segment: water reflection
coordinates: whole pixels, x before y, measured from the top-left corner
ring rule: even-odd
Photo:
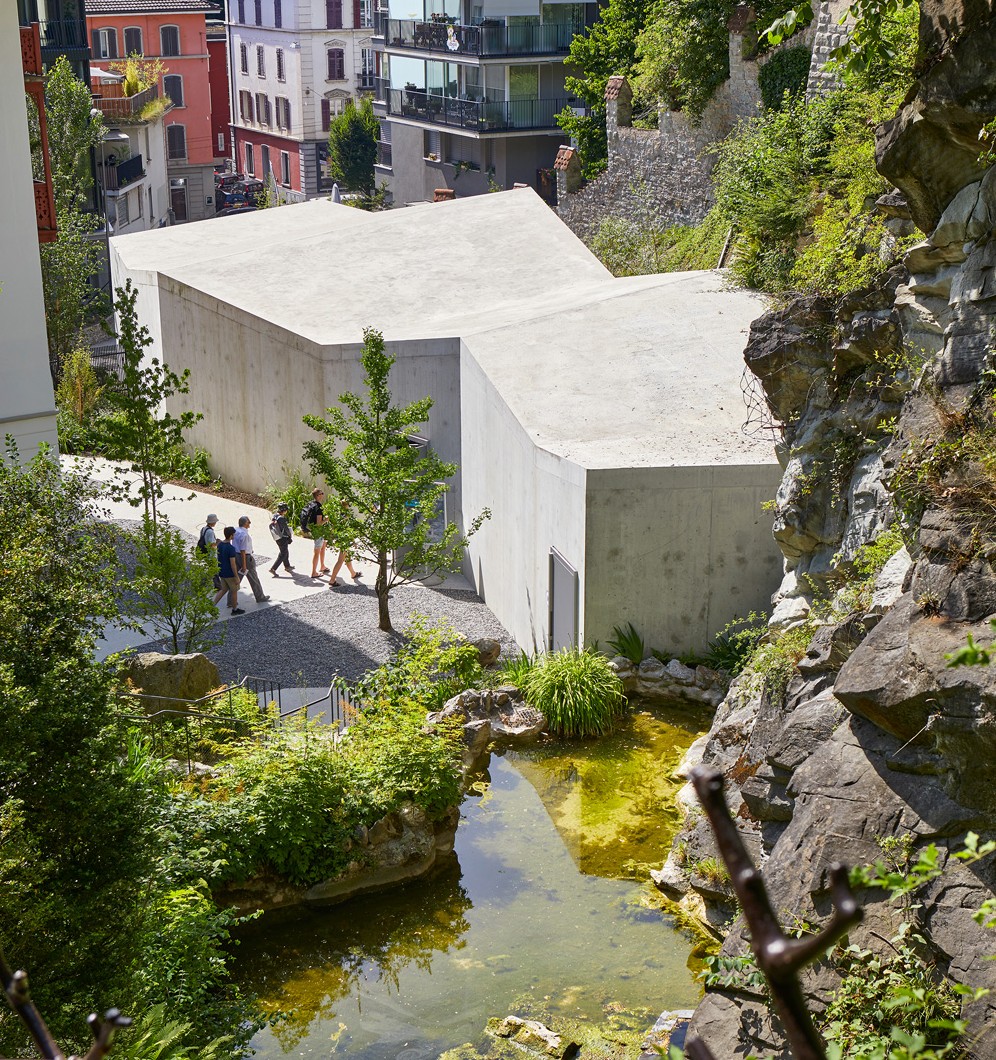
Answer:
[[[361,1060],[430,1056],[477,1037],[489,1016],[504,1015],[519,997],[528,996],[565,1015],[599,1019],[620,1008],[687,1007],[699,994],[687,965],[689,946],[650,902],[644,885],[620,878],[624,861],[660,861],[670,825],[660,821],[672,796],[659,786],[698,730],[649,717],[597,748],[551,747],[491,759],[490,784],[482,797],[465,799],[454,855],[435,875],[403,887],[322,911],[310,910],[262,919],[247,930],[239,954],[241,979],[272,1007],[292,1012],[291,1019],[259,1035],[253,1044],[262,1057],[327,1057],[330,1051]]]

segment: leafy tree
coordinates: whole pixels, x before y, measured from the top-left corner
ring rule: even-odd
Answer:
[[[78,1043],[87,1038],[84,1014],[121,1000],[134,952],[149,861],[144,839],[145,790],[128,782],[127,768],[120,760],[123,739],[116,725],[113,666],[93,661],[94,644],[103,624],[117,616],[114,531],[100,522],[92,488],[82,477],[63,471],[44,450],[22,468],[15,448],[9,443],[6,460],[0,460],[0,538],[3,542],[3,576],[0,580],[0,855],[0,944],[16,966],[30,968],[34,995],[56,1037]],[[0,1016],[0,1053],[22,1056],[22,1028],[9,1016]]]
[[[167,636],[174,654],[201,651],[220,642],[220,638],[210,633],[218,619],[218,609],[211,599],[212,582],[217,566],[214,554],[203,554],[195,549],[192,554],[179,531],[163,521],[155,528],[147,517],[137,538],[138,557],[133,588],[135,600],[132,610],[137,619],[151,624],[157,635]]]
[[[103,119],[99,112],[92,114],[93,104],[90,89],[75,74],[65,56],[59,56],[53,65],[46,82],[46,109],[53,188],[58,211],[71,206],[78,208],[83,204],[92,181],[90,166],[91,153],[100,143],[104,132]]]
[[[338,397],[343,408],[328,408],[328,419],[308,414],[303,421],[324,437],[319,441],[307,441],[303,450],[315,473],[322,476],[342,503],[330,506],[325,515],[330,537],[343,548],[351,548],[377,564],[376,590],[379,607],[379,629],[392,631],[388,599],[391,588],[414,578],[458,568],[467,542],[454,522],[435,528],[447,480],[457,471],[457,465],[441,461],[432,453],[422,457],[409,443],[409,435],[427,421],[433,400],[427,397],[403,407],[392,405],[387,376],[396,359],[386,353],[382,333],[367,327],[361,357],[367,389],[365,398],[348,392]],[[474,534],[491,512],[486,510],[472,522],[466,536]]]
[[[117,288],[116,310],[119,324],[118,339],[124,353],[123,378],[118,386],[108,388],[107,399],[111,412],[100,427],[105,456],[125,462],[126,466],[118,469],[111,491],[115,498],[126,498],[135,507],[142,505],[153,539],[158,533],[157,501],[163,496],[162,480],[170,474],[182,445],[184,432],[203,418],[201,413],[187,411],[175,416],[164,408],[166,402],[176,395],[189,393],[189,368],[178,376],[156,357],[143,367],[144,351],[153,342],[147,328],[139,325],[135,307],[137,292],[128,278],[124,288]],[[140,477],[136,496],[132,496],[133,476],[136,472]]]
[[[65,452],[74,452],[84,450],[88,443],[92,421],[97,413],[104,389],[100,383],[92,364],[91,352],[84,344],[75,348],[63,362],[61,376],[55,395],[58,414],[58,433],[60,448]]]
[[[578,141],[585,178],[592,179],[605,168],[607,153],[605,135],[605,90],[609,78],[617,74],[630,75],[636,58],[636,39],[645,22],[650,6],[648,0],[609,0],[596,23],[585,32],[573,38],[566,63],[578,72],[565,80],[567,91],[581,99],[587,106],[589,113],[581,117],[567,109],[557,116],[558,125]]]
[[[80,342],[82,330],[89,318],[101,315],[105,308],[101,295],[91,281],[100,270],[105,251],[100,242],[91,238],[100,223],[96,216],[84,210],[92,180],[90,164],[91,153],[101,140],[104,130],[100,114],[91,115],[92,98],[88,87],[76,75],[63,55],[53,65],[46,84],[46,116],[58,234],[57,239],[41,248],[41,256],[51,372],[54,382],[58,382],[63,361]]]
[[[351,101],[341,113],[331,120],[328,140],[329,175],[345,189],[360,192],[368,196],[372,195],[374,184],[374,165],[376,161],[379,123],[373,113],[370,99],[364,99],[357,108]]]

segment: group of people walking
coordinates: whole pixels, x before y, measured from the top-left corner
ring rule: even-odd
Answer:
[[[250,531],[251,520],[248,515],[240,516],[237,527],[225,527],[220,539],[216,530],[218,515],[210,513],[200,534],[196,547],[203,553],[216,553],[219,573],[215,576],[215,605],[227,595],[232,616],[246,613],[239,606],[238,594],[242,579],[246,579],[257,603],[265,603],[271,598],[265,593],[259,579]],[[337,588],[337,575],[344,565],[354,580],[363,576],[354,570],[349,552],[341,549],[332,570],[325,566],[326,541],[323,529],[326,521],[323,506],[325,494],[321,489],[314,489],[311,501],[302,514],[301,525],[303,531],[310,534],[313,543],[312,580],[329,574],[329,590]],[[295,569],[290,562],[289,547],[294,535],[288,519],[289,505],[281,502],[273,513],[269,528],[279,553],[269,569],[272,577],[279,577],[280,567],[292,573]]]

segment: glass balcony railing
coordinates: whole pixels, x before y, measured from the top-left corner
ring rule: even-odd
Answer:
[[[385,89],[388,115],[409,118],[435,125],[459,127],[480,132],[556,128],[555,116],[574,101],[564,98],[543,98],[508,100],[463,98],[428,92],[422,89],[407,87],[403,89]]]
[[[490,24],[486,21],[479,25],[462,25],[443,22],[385,19],[382,24],[386,47],[429,51],[453,55],[498,56],[513,56],[567,53],[575,33],[574,26],[566,24],[507,26],[498,23]]]

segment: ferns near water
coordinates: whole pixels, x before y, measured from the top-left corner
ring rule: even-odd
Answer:
[[[580,737],[602,735],[612,730],[615,719],[626,709],[622,683],[604,656],[596,652],[569,648],[540,657],[531,668],[520,686],[530,704],[545,715],[549,732],[569,737]]]

